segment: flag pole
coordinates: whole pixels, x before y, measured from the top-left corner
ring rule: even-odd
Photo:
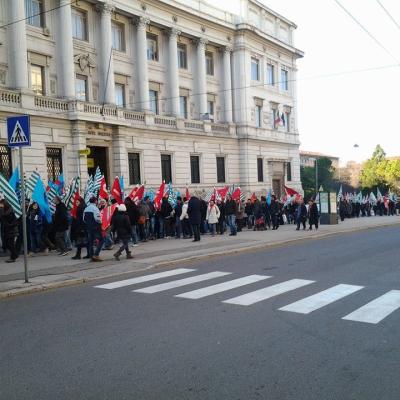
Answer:
[[[27,227],[26,220],[25,197],[25,184],[24,180],[23,159],[23,148],[19,146],[20,169],[20,174],[23,179],[20,179],[21,183],[21,202],[22,216],[23,238],[24,260],[24,265],[25,283],[29,283],[28,268],[28,263],[27,250],[28,252],[27,243]]]

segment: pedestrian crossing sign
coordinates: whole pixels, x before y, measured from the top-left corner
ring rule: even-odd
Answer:
[[[20,115],[22,116],[10,117],[7,118],[7,125],[8,147],[18,147],[29,146],[31,145],[30,134],[30,119],[28,115]]]

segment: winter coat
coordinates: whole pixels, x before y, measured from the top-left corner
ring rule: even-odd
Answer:
[[[131,225],[135,225],[138,223],[139,215],[139,209],[136,205],[135,203],[131,202],[127,201],[129,202],[126,202],[127,213],[129,217],[130,223]]]
[[[13,238],[17,237],[19,233],[19,229],[18,228],[19,222],[15,215],[13,210],[11,206],[8,207],[0,208],[0,218],[2,231],[4,235],[4,237],[9,238]]]
[[[299,204],[297,209],[296,212],[296,221],[298,222],[302,222],[306,220],[307,216],[307,209],[305,205],[306,204]]]
[[[31,208],[28,213],[28,219],[29,231],[33,234],[41,234],[41,233],[43,229],[43,218],[39,209],[34,210],[36,209]]]
[[[117,233],[118,238],[122,240],[125,239],[130,239],[131,237],[131,225],[129,217],[127,212],[117,211],[119,212],[114,213],[114,214],[111,221],[112,231]]]
[[[217,205],[219,209],[220,213],[219,221],[224,221],[226,216],[225,211],[225,204],[222,202],[221,202],[218,204]]]
[[[238,207],[236,201],[232,199],[226,202],[225,208],[225,212],[226,216],[233,215],[235,215],[236,217]]]
[[[76,215],[76,216],[77,217],[72,219],[71,228],[71,240],[72,240],[78,243],[83,243],[86,239],[86,226],[83,219],[84,211],[86,207],[83,201],[78,207]]]
[[[182,209],[181,213],[180,218],[181,221],[185,219],[188,219],[189,217],[187,212],[188,208],[188,201],[186,202],[182,205]]]
[[[318,223],[319,217],[318,208],[316,203],[312,203],[312,204],[309,208],[309,222],[310,224],[314,224]]]
[[[101,231],[101,225],[102,221],[101,220],[100,211],[95,204],[90,203],[85,209],[83,215],[83,220],[85,224],[88,231]]]
[[[201,223],[201,203],[199,199],[197,197],[193,196],[189,200],[187,212],[189,217],[189,223],[193,225],[200,225]]]
[[[63,204],[65,203],[59,202],[56,206],[54,217],[54,228],[55,232],[63,232],[68,230],[69,226],[68,212],[67,207]]]
[[[213,206],[208,205],[206,216],[206,220],[207,220],[209,224],[217,224],[220,216],[220,211],[217,205],[214,204]]]
[[[181,217],[183,205],[182,202],[178,201],[174,208],[175,217],[181,218],[179,217]]]
[[[138,210],[139,216],[144,216],[147,221],[149,218],[150,213],[150,209],[147,203],[143,202],[140,205]]]
[[[170,215],[172,211],[172,207],[169,202],[167,198],[164,197],[162,200],[160,212],[160,216],[164,218],[170,217]]]

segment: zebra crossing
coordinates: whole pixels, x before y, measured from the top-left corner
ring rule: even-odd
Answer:
[[[132,286],[169,278],[174,278],[168,281],[131,290],[135,293],[152,294],[158,293],[220,278],[228,277],[232,272],[216,271],[198,274],[196,269],[182,268],[156,273],[95,286],[95,288],[109,290]],[[362,290],[364,286],[344,284],[338,284],[277,309],[281,311],[306,315],[339,301]],[[400,290],[391,290],[344,316],[341,320],[372,324],[377,324],[400,308]],[[255,304],[316,283],[316,281],[303,279],[291,279],[286,281],[267,286],[256,290],[251,290],[244,294],[222,300],[223,303],[247,307]],[[230,280],[174,295],[174,297],[195,300],[199,300],[207,297],[245,287],[247,290],[253,284],[262,282],[272,278],[272,276],[254,274]],[[178,279],[174,279],[187,273],[191,276]]]

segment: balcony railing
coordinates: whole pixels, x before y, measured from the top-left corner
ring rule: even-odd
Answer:
[[[6,105],[15,105],[19,106],[21,101],[21,97],[19,93],[17,92],[10,91],[6,90],[0,90],[0,103],[2,103]]]

